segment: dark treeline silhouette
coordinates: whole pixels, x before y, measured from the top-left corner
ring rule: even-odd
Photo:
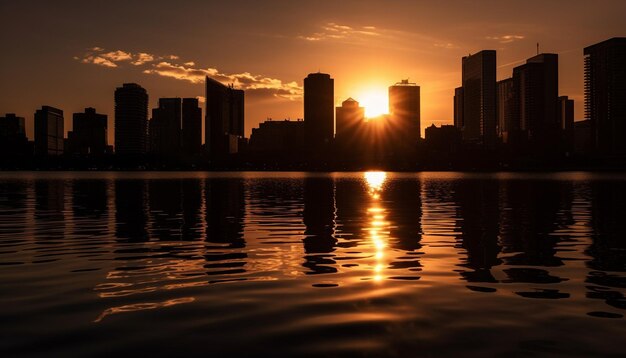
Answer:
[[[511,77],[496,81],[496,50],[485,50],[463,57],[461,86],[455,89],[453,125],[425,127],[425,138],[421,138],[420,85],[403,80],[389,87],[389,114],[369,119],[357,100],[349,98],[335,109],[334,80],[328,73],[311,73],[304,80],[304,118],[300,120],[267,121],[254,128],[249,139],[245,137],[244,91],[206,77],[205,92],[204,144],[202,144],[202,111],[196,98],[161,98],[149,117],[148,92],[137,84],[127,83],[115,90],[115,147],[108,144],[107,116],[91,108],[73,115],[73,129],[64,137],[64,112],[56,107],[42,106],[34,115],[34,142],[27,141],[24,118],[9,113],[0,119],[0,167],[7,169],[139,169],[168,170],[191,169],[214,170],[356,170],[374,168],[399,170],[450,169],[511,169],[626,168],[626,69],[626,38],[613,38],[584,49],[585,63],[585,120],[575,121],[574,100],[559,93],[558,54],[538,53],[513,69]]]

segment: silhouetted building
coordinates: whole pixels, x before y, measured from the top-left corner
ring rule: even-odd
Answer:
[[[152,110],[152,117],[149,124],[150,142],[150,152],[160,157],[175,158],[179,156],[181,147],[181,98],[159,98],[159,107]]]
[[[473,55],[463,57],[462,62],[463,111],[463,123],[461,129],[463,140],[470,142],[478,143],[491,146],[496,143],[496,50],[484,50]]]
[[[18,117],[14,114],[7,114],[3,117],[0,117],[0,157],[7,157],[27,155],[33,153],[28,153],[29,149],[28,140],[26,136],[25,125],[25,119],[22,117]]]
[[[584,52],[585,58],[585,118],[591,120],[593,146],[602,155],[626,155],[626,38],[621,38],[613,38],[585,48]]]
[[[463,108],[464,99],[463,92],[464,94],[463,87],[455,88],[454,101],[454,126],[460,130],[464,127]]]
[[[413,83],[411,83],[407,80],[403,80],[389,87],[389,112],[391,116],[391,129],[393,136],[399,139],[407,146],[416,143],[421,136],[420,119],[420,87]]]
[[[259,124],[259,128],[253,128],[250,138],[249,145],[249,150],[254,154],[273,154],[282,153],[283,155],[292,154],[302,149],[303,142],[305,135],[305,128],[304,121],[300,120],[295,121],[287,120],[276,121],[268,120]]]
[[[513,75],[519,98],[519,109],[520,127],[525,133],[529,143],[533,146],[533,149],[544,153],[558,149],[557,140],[560,136],[560,125],[558,115],[558,54],[541,54],[531,58],[523,65],[514,68]]]
[[[322,145],[330,143],[334,136],[334,81],[329,74],[319,73],[310,73],[304,80],[304,123],[306,130],[306,135],[310,145]]]
[[[184,98],[182,101],[182,141],[183,149],[186,154],[194,154],[199,152],[202,144],[202,111],[199,106],[197,98]]]
[[[425,129],[425,141],[426,145],[429,149],[434,151],[451,153],[457,150],[460,146],[461,138],[458,128],[453,125],[444,125],[437,127],[433,124]]]
[[[511,143],[516,141],[515,136],[520,132],[519,117],[519,100],[513,77],[497,82],[497,113],[498,135],[500,139],[503,143]]]
[[[148,145],[148,95],[145,89],[137,84],[131,83],[125,83],[122,87],[118,87],[115,92],[115,150],[118,155],[141,155],[146,153]]]
[[[567,97],[569,96],[560,96],[558,99],[558,109],[557,113],[562,137],[562,141],[563,149],[568,152],[572,152],[574,149],[574,100]]]
[[[107,137],[108,119],[106,114],[98,114],[94,108],[86,108],[84,113],[73,113],[73,130],[68,133],[68,152],[72,154],[86,156],[93,156],[104,155],[107,151],[108,141]]]
[[[574,122],[573,126],[574,132],[574,151],[579,154],[588,154],[592,152],[594,147],[593,137],[592,132],[592,127],[591,120],[583,120]]]
[[[42,108],[36,111],[34,118],[35,154],[39,156],[57,156],[63,154],[64,146],[64,124],[63,111],[54,107],[46,106],[42,106]]]
[[[362,133],[365,117],[365,109],[359,106],[359,102],[349,97],[347,100],[343,101],[341,107],[336,107],[336,141],[342,146],[355,146],[358,138]]]
[[[237,153],[239,140],[244,135],[244,91],[235,89],[231,86],[226,86],[219,82],[206,76],[206,93],[205,134],[206,147],[209,153],[212,158],[223,158],[227,155]]]

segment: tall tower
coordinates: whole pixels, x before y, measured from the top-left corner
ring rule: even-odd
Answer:
[[[513,77],[518,97],[520,128],[525,131],[529,142],[539,151],[551,151],[559,149],[555,142],[559,134],[560,125],[558,115],[558,54],[540,54],[527,60],[526,64],[514,68]]]
[[[118,87],[115,92],[115,149],[117,154],[122,155],[141,155],[146,153],[148,144],[147,132],[148,128],[148,95],[145,89],[139,85],[134,83],[125,83],[122,87]]]
[[[108,117],[104,114],[98,114],[94,108],[86,108],[84,113],[73,113],[73,123],[72,138],[70,138],[70,132],[68,132],[68,140],[70,143],[70,149],[74,154],[89,155],[105,155],[108,144],[107,135],[108,123]]]
[[[229,154],[233,154],[238,152],[238,140],[244,136],[244,91],[235,89],[231,86],[227,86],[207,76],[205,84],[206,88],[205,135],[206,148],[212,158],[222,158]]]
[[[57,156],[63,154],[64,146],[64,124],[63,111],[54,107],[46,106],[42,106],[42,108],[36,111],[34,116],[35,146],[35,154],[39,156]]]
[[[329,74],[319,73],[311,73],[304,80],[304,123],[306,135],[309,140],[309,145],[323,145],[331,142],[334,135],[334,81]]]
[[[414,83],[410,83],[407,79],[401,81],[389,87],[389,111],[391,118],[392,130],[395,136],[399,136],[408,144],[415,144],[421,136],[420,117],[420,87]]]
[[[342,102],[342,107],[336,107],[336,140],[340,143],[355,146],[356,138],[364,133],[360,133],[365,119],[365,109],[359,106],[359,102],[351,98],[349,98]]]
[[[496,141],[496,50],[484,50],[472,55],[463,57],[462,62],[463,111],[463,121],[462,136],[465,141],[480,143],[489,146],[495,145]]]
[[[585,117],[591,121],[592,139],[593,145],[598,152],[605,155],[626,155],[626,38],[614,38],[595,44],[584,49],[585,63]]]
[[[152,110],[152,118],[150,122],[150,133],[151,151],[162,156],[169,157],[178,157],[181,147],[181,98],[159,98],[159,107]]]
[[[183,149],[186,154],[191,154],[198,153],[202,144],[202,111],[199,106],[197,98],[184,98],[182,101],[182,141]]]

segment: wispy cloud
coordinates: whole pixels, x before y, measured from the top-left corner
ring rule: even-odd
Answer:
[[[423,52],[428,52],[430,48],[434,47],[446,49],[457,49],[460,47],[446,39],[437,38],[418,33],[386,28],[382,28],[374,26],[352,26],[330,22],[319,27],[318,31],[307,34],[301,34],[296,38],[310,42],[334,42],[346,44],[366,46],[370,48],[374,47],[379,48]]]
[[[503,44],[525,39],[525,36],[521,35],[503,35],[501,36],[487,36],[486,39],[491,40],[498,41],[499,43],[503,43]]]
[[[381,35],[374,26],[367,26],[355,27],[333,23],[332,22],[321,26],[321,31],[315,32],[311,34],[298,36],[298,38],[309,41],[319,41],[337,39],[353,39],[361,37],[373,37]]]
[[[246,72],[229,74],[221,72],[216,68],[201,68],[196,66],[196,62],[192,61],[177,63],[180,57],[176,55],[161,56],[144,52],[133,53],[120,50],[106,52],[102,47],[92,47],[82,56],[75,56],[74,59],[84,63],[97,65],[105,67],[116,68],[124,63],[128,63],[141,69],[144,74],[156,75],[189,82],[195,84],[203,83],[206,75],[224,84],[231,84],[237,88],[245,90],[252,96],[271,96],[291,100],[302,98],[303,90],[295,81],[289,82],[283,82],[282,80]]]

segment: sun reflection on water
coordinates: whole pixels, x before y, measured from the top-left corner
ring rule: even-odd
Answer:
[[[385,219],[386,210],[380,205],[380,196],[387,176],[385,172],[373,171],[364,173],[364,177],[368,188],[368,192],[372,200],[367,212],[369,216],[369,223],[368,234],[374,249],[373,278],[376,282],[384,279],[385,256],[385,250],[387,246],[388,237],[389,233],[386,229],[388,223]]]

